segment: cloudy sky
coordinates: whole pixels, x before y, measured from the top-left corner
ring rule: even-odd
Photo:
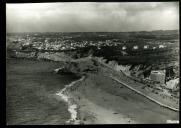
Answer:
[[[6,4],[6,22],[7,32],[101,32],[110,32],[133,31],[140,31],[144,30],[148,31],[155,30],[166,30],[179,29],[179,2],[160,2],[162,3],[154,2],[122,2],[118,3],[114,2],[110,3],[106,2],[105,3],[91,2],[69,2],[65,3],[48,3],[14,4]]]

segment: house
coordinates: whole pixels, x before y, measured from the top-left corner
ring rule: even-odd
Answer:
[[[144,49],[148,49],[149,46],[148,45],[144,45],[143,49],[144,47]]]
[[[166,78],[165,80],[166,76],[166,71],[164,70],[153,70],[155,71],[151,71],[150,78],[152,80],[156,82],[158,82],[162,84],[166,84],[165,83]]]
[[[153,49],[156,49],[156,47],[153,47]]]
[[[159,48],[165,48],[167,46],[161,45],[159,45]]]
[[[166,87],[173,90],[177,90],[178,87],[179,89],[179,78],[175,79],[173,79],[168,81],[167,83],[166,81]]]
[[[126,50],[126,46],[124,46],[123,45],[122,50]]]
[[[137,44],[136,46],[133,46],[134,51],[135,50],[138,49],[138,48]]]

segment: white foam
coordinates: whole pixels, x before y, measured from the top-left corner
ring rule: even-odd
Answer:
[[[71,102],[70,97],[68,95],[64,94],[67,88],[71,87],[72,86],[76,83],[80,81],[84,80],[85,76],[84,75],[81,79],[74,81],[69,84],[64,87],[66,88],[64,88],[60,91],[57,93],[55,94],[61,97],[66,103],[67,101],[68,107],[68,108],[69,113],[70,111],[71,117],[68,121],[65,121],[68,123],[73,122],[75,124],[77,120],[77,105]]]

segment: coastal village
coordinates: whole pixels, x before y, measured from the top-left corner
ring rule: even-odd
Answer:
[[[180,56],[179,4],[177,1],[169,2],[125,2],[37,2],[33,3],[13,2],[5,2],[5,21],[6,31],[4,32],[6,36],[2,43],[6,43],[5,57],[6,79],[5,95],[6,100],[4,104],[6,113],[4,119],[5,125],[77,125],[136,124],[174,124],[174,127],[180,123]]]
[[[122,47],[120,48],[121,50],[122,56],[130,56],[127,52],[128,48],[130,51],[130,49],[134,52],[137,50],[141,49],[145,51],[148,50],[152,50],[152,53],[153,52],[158,49],[163,50],[167,48],[169,44],[173,44],[170,42],[154,42],[154,45],[151,45],[151,42],[146,42],[146,44],[142,46],[134,45],[133,44],[131,48],[126,46],[127,42],[125,41],[119,42],[115,42],[115,40],[97,41],[99,42],[88,41],[76,42],[73,40],[71,40],[71,37],[62,36],[62,38],[36,38],[37,34],[35,34],[31,36],[27,35],[22,37],[20,36],[16,36],[6,39],[13,44],[14,51],[16,54],[16,56],[28,58],[32,58],[36,56],[37,52],[35,51],[44,51],[43,53],[39,53],[38,58],[50,59],[56,60],[58,61],[63,59],[66,60],[65,58],[69,58],[70,61],[72,59],[71,58],[64,54],[63,55],[58,53],[59,50],[59,52],[63,51],[74,50],[87,47],[89,46],[93,46],[97,48],[99,51],[102,47],[107,46],[111,46]],[[138,65],[134,66],[130,65],[122,65],[118,64],[115,60],[106,62],[107,61],[105,58],[101,57],[97,57],[99,61],[100,62],[108,65],[117,71],[122,71],[127,76],[134,80],[144,84],[152,88],[154,88],[153,92],[159,94],[164,96],[162,97],[169,97],[172,99],[177,99],[177,103],[178,105],[179,93],[179,88],[180,90],[179,83],[178,68],[178,64],[176,64],[168,65],[167,67],[163,66],[163,68],[159,69],[152,69],[151,66]],[[150,71],[149,75],[145,76],[144,73],[149,70]],[[25,52],[18,52],[21,51],[31,51],[31,53]],[[52,54],[51,51],[55,51]]]
[[[37,37],[36,38],[37,34],[31,35],[31,36],[27,34],[28,35],[22,36],[12,36],[12,37],[7,39],[7,41],[9,41],[20,46],[17,48],[22,50],[24,49],[29,50],[27,49],[48,50],[71,50],[79,48],[84,48],[90,46],[94,46],[98,48],[96,49],[101,49],[101,47],[106,46],[121,46],[122,50],[125,51],[128,49],[127,44],[135,41],[120,41],[115,39],[111,40],[99,41],[85,41],[87,40],[81,41],[75,41],[71,39],[71,37],[66,36],[62,36],[62,38],[55,37],[51,38],[43,37]],[[174,41],[169,41],[165,42],[161,41],[151,41],[153,42],[148,41],[144,43],[146,44],[141,46],[136,45],[136,44],[128,48],[134,50],[140,50],[138,49],[145,50],[150,50],[163,49],[169,47],[167,46],[176,42]],[[154,47],[153,45],[154,43]]]

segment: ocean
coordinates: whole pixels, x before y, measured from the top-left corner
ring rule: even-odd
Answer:
[[[6,102],[6,117],[7,125],[47,125],[52,124],[56,125],[63,124],[69,119],[71,115],[68,111],[68,107],[66,103],[61,98],[57,98],[56,92],[58,92],[68,84],[80,78],[74,75],[62,75],[53,73],[54,69],[61,67],[62,63],[47,61],[40,60],[18,59],[8,59],[6,63]]]

